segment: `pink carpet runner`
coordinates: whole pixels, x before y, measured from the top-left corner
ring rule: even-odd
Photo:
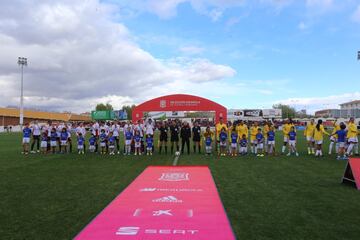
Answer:
[[[209,168],[204,166],[168,167],[170,166],[158,167],[153,166],[146,169],[94,219],[76,236],[75,240],[90,240],[127,239],[158,240],[162,239],[181,240],[195,240],[199,239],[210,240],[231,240],[235,239],[233,232],[219,196]]]

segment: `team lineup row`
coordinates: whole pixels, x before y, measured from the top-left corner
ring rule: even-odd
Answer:
[[[201,146],[205,145],[205,154],[212,154],[214,144],[218,153],[223,156],[228,154],[234,156],[238,154],[244,155],[248,153],[248,149],[257,156],[264,156],[264,154],[275,154],[275,128],[269,121],[260,127],[256,121],[249,127],[242,121],[231,124],[225,124],[221,118],[215,127],[215,133],[208,126],[204,132],[195,120],[191,129],[190,124],[185,122],[181,124],[173,120],[170,125],[161,122],[155,128],[153,120],[149,119],[144,123],[126,124],[122,129],[116,124],[95,123],[87,130],[91,132],[91,136],[86,142],[85,138],[87,131],[82,124],[73,129],[66,125],[39,127],[36,123],[31,126],[27,123],[23,129],[23,153],[28,154],[32,137],[31,149],[33,153],[35,142],[42,153],[65,153],[72,150],[71,132],[75,132],[77,139],[77,149],[79,154],[84,154],[87,143],[89,151],[103,154],[108,153],[112,155],[121,151],[127,155],[131,154],[140,155],[144,153],[152,154],[154,150],[154,130],[158,129],[159,133],[158,151],[168,153],[168,139],[170,134],[171,153],[180,151],[179,143],[181,138],[181,153],[186,149],[190,154],[190,141],[192,137],[194,152],[201,152]],[[344,158],[353,153],[358,154],[358,131],[352,117],[348,123],[334,123],[332,133],[326,132],[320,119],[316,124],[313,119],[307,124],[304,133],[308,146],[308,154],[315,154],[315,156],[322,156],[323,135],[330,135],[329,155],[335,147],[339,159]],[[289,120],[282,125],[283,141],[281,153],[289,155],[294,154],[298,156],[296,144],[298,138],[295,125]],[[124,148],[120,151],[120,135],[123,131],[124,141]]]

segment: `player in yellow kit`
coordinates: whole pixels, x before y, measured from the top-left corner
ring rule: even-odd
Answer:
[[[217,145],[216,144],[216,149],[218,152],[220,145],[220,141],[219,137],[222,129],[224,128],[227,133],[228,130],[227,125],[223,122],[223,118],[221,117],[220,116],[219,121],[215,126],[215,130],[216,132],[215,137],[216,143]]]
[[[336,133],[339,129],[340,131],[340,125],[336,123],[336,119],[333,123],[333,130],[330,137],[329,154],[330,155],[331,155],[334,144],[335,144],[336,153],[338,153],[338,146],[337,139],[338,137]]]
[[[347,128],[348,132],[347,133],[347,137],[349,144],[347,151],[347,154],[349,157],[354,149],[356,155],[357,153],[358,155],[358,137],[357,139],[358,132],[357,128],[354,122],[354,118],[352,117],[351,117],[348,124]]]
[[[322,120],[320,119],[317,124],[314,130],[314,138],[316,146],[316,151],[315,156],[323,156],[322,150],[323,138],[323,134],[330,135],[330,134],[326,132],[322,124]]]
[[[306,137],[308,148],[308,154],[315,154],[314,134],[315,126],[316,126],[315,123],[314,119],[311,119],[310,123],[307,123],[304,133],[305,138]]]
[[[247,140],[249,132],[247,125],[241,120],[240,120],[236,127],[236,131],[237,131],[239,138],[239,142],[244,134],[245,135]],[[240,152],[240,147],[239,150]]]
[[[264,151],[267,155],[268,151],[268,133],[270,130],[271,122],[269,121],[267,122],[266,122],[263,128],[264,142],[265,146],[264,144]]]
[[[249,132],[247,125],[241,120],[240,120],[236,127],[236,129],[238,133],[239,136],[243,136],[245,134],[247,136],[248,136],[248,132]]]
[[[258,132],[259,126],[258,128],[258,124],[259,123],[255,122],[254,123],[250,129],[250,137],[251,149],[251,153],[256,154],[257,154],[257,143],[256,136]]]
[[[284,154],[286,149],[287,149],[288,144],[289,140],[289,136],[288,135],[291,129],[291,127],[294,127],[294,124],[293,124],[291,119],[287,120],[286,120],[285,124],[283,126],[282,132],[283,130],[284,143],[282,149],[282,154]]]

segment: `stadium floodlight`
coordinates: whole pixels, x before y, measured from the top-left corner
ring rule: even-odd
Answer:
[[[360,51],[358,51],[358,55],[357,59],[360,60]]]
[[[23,79],[23,67],[26,66],[27,66],[27,58],[22,57],[18,57],[18,64],[21,68],[21,88],[20,105],[20,125],[21,129],[23,125],[23,120],[24,116],[23,111]]]

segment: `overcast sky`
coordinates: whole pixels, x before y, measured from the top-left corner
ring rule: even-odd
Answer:
[[[24,70],[25,107],[45,110],[82,112],[91,111],[98,102],[110,102],[116,109],[125,104],[137,104],[152,98],[173,93],[185,93],[198,95],[218,102],[229,108],[264,108],[280,102],[292,105],[299,109],[305,108],[311,112],[320,108],[338,107],[338,103],[360,98],[360,62],[355,59],[360,46],[360,0],[164,0],[109,0],[105,1],[93,0],[22,0],[2,0],[0,10],[0,106],[15,106],[19,105],[20,85],[20,70],[17,64],[17,56],[27,57],[29,65]]]

